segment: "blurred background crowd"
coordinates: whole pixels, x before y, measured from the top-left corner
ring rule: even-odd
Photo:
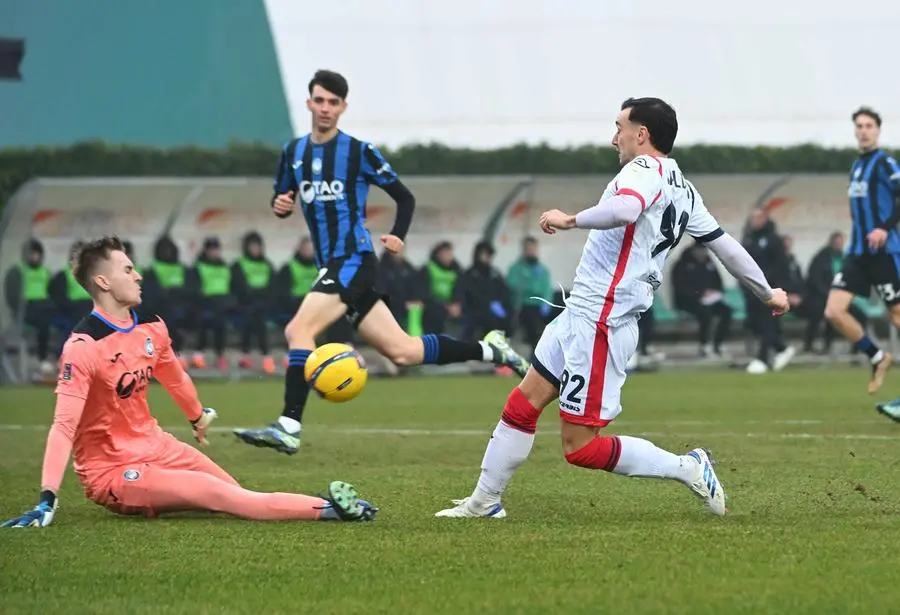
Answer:
[[[641,343],[630,367],[656,368],[667,356],[659,348],[679,350],[672,342],[681,342],[682,357],[731,363],[741,354],[747,372],[758,373],[785,367],[798,353],[829,354],[837,334],[824,318],[825,302],[832,278],[840,270],[845,235],[834,231],[808,263],[799,262],[792,249],[792,237],[781,234],[764,209],[752,212],[741,239],[762,267],[772,284],[789,290],[793,311],[787,319],[776,320],[746,291],[726,283],[705,246],[691,241],[668,265],[669,298],[660,293],[652,309],[640,320]],[[196,254],[184,254],[170,236],[157,239],[150,262],[140,262],[127,239],[125,244],[143,278],[143,308],[163,316],[171,330],[174,348],[187,368],[231,373],[234,369],[277,373],[284,365],[282,329],[318,276],[310,237],[302,237],[288,262],[274,262],[268,257],[264,237],[254,230],[243,235],[241,254],[225,256],[219,237],[207,236]],[[447,333],[463,339],[477,339],[495,327],[509,332],[526,353],[534,347],[546,323],[555,317],[565,300],[564,289],[554,284],[549,268],[542,262],[538,239],[527,235],[521,242],[520,255],[504,270],[494,264],[495,247],[487,241],[477,242],[471,254],[458,254],[452,241],[436,242],[426,262],[411,262],[404,255],[382,254],[379,261],[378,286],[401,325],[413,336],[424,332]],[[43,244],[34,237],[23,244],[21,261],[5,271],[4,295],[12,315],[21,324],[41,375],[52,376],[61,342],[78,321],[91,311],[91,301],[67,267],[55,272],[45,265]],[[341,320],[328,330],[320,342],[336,341],[360,344],[348,322]],[[862,323],[882,315],[880,303],[861,300],[851,307]]]

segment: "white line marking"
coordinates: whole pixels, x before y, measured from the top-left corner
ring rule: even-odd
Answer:
[[[645,437],[687,438],[692,439],[737,438],[775,440],[793,439],[804,440],[841,440],[886,441],[900,440],[900,433],[894,434],[812,433],[740,432],[732,431],[710,432],[632,431],[626,435]],[[468,437],[489,438],[493,428],[477,429],[432,429],[375,427],[369,428],[357,427],[316,427],[310,431],[342,435],[373,436],[438,437]],[[40,425],[0,424],[0,431],[47,431],[50,426]],[[215,426],[210,429],[210,433],[230,433],[237,427],[231,426]],[[539,430],[536,435],[558,437],[560,433],[556,430]],[[180,433],[189,431],[188,427],[175,427],[166,430]],[[719,423],[695,423],[694,424],[718,425]]]

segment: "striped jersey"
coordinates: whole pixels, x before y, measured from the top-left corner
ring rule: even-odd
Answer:
[[[334,138],[323,144],[314,143],[308,134],[285,144],[274,183],[275,194],[294,191],[303,212],[315,249],[317,266],[323,266],[332,259],[374,251],[371,236],[365,225],[369,185],[386,186],[398,180],[398,176],[375,146],[339,131]]]
[[[695,187],[685,179],[675,160],[642,155],[627,164],[606,188],[599,204],[615,195],[626,194],[639,198],[643,210],[636,221],[624,227],[590,231],[576,272],[571,294],[567,302],[568,308],[605,326],[615,327],[649,309],[653,301],[653,293],[661,285],[666,257],[686,232],[699,241],[706,242],[722,236],[724,232],[705,206]]]
[[[880,250],[869,247],[865,237],[877,227],[887,227],[888,237],[882,251],[893,254],[900,254],[900,235],[896,227],[900,214],[897,209],[900,198],[900,168],[896,160],[880,149],[862,153],[852,165],[848,192],[852,225],[848,252],[855,255],[874,254]]]

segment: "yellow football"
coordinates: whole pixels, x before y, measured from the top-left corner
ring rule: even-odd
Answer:
[[[351,346],[340,343],[329,343],[319,347],[309,355],[305,365],[305,378],[310,386],[314,390],[324,399],[334,402],[346,402],[356,397],[363,389],[367,381],[367,371],[363,357]]]

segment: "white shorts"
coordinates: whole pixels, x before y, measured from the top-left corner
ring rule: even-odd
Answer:
[[[621,389],[626,379],[626,365],[638,347],[638,319],[627,320],[624,324],[611,328],[566,309],[546,327],[535,349],[533,367],[550,382],[559,386],[560,417],[570,423],[599,427],[604,427],[621,412]]]

